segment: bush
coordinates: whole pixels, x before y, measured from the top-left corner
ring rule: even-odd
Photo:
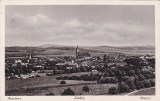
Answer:
[[[126,82],[129,87],[130,90],[132,91],[137,88],[135,86],[134,80],[131,76],[130,79],[127,79]]]
[[[149,74],[144,74],[145,78],[147,79],[151,79],[153,76]]]
[[[151,86],[155,86],[155,79],[151,79],[149,80],[151,85]]]
[[[60,84],[66,84],[66,82],[65,81],[61,81]]]
[[[108,93],[111,94],[118,94],[119,92],[118,93],[118,88],[116,87],[110,87]]]
[[[150,80],[145,80],[143,81],[144,87],[149,88],[147,87],[151,87],[151,85]]]
[[[136,88],[139,89],[144,88],[144,86],[143,81],[136,80],[135,85],[136,83]]]
[[[135,74],[134,76],[135,80],[139,80],[139,77]]]
[[[117,79],[119,78],[113,77],[112,76],[110,83],[118,83],[119,80]]]
[[[60,76],[55,79],[59,80],[63,80],[63,77]]]
[[[120,78],[122,79],[120,80],[125,82],[129,79],[131,78],[128,76],[123,76]]]
[[[121,71],[123,76],[126,76],[127,75],[125,71],[123,70]]]
[[[132,76],[135,74],[135,71],[132,69],[129,70],[129,75]]]
[[[144,80],[145,78],[145,76],[141,74],[138,75],[140,81]]]
[[[85,85],[82,90],[86,92],[89,92],[89,87],[86,85]]]
[[[137,69],[136,72],[136,74],[141,74],[141,73],[140,69]]]
[[[110,77],[110,75],[107,71],[104,73],[104,77]]]
[[[115,83],[113,84],[118,83],[118,81],[119,81],[117,77],[108,77],[98,80],[98,83],[106,84],[111,83]]]
[[[119,83],[118,86],[119,92],[129,92],[129,87],[126,82],[123,82],[123,81]]]
[[[68,76],[64,76],[63,79],[65,80],[69,80],[71,78]]]
[[[62,95],[75,95],[74,91],[69,87],[68,88],[64,90],[61,94]]]

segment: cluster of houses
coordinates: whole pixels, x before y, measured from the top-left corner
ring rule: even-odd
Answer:
[[[35,73],[48,72],[47,70],[51,71],[51,74],[53,71],[57,71],[70,70],[80,68],[84,68],[86,67],[91,69],[89,70],[97,70],[97,66],[99,68],[103,67],[106,62],[108,65],[119,64],[123,65],[124,63],[123,61],[127,58],[131,58],[135,56],[128,56],[121,54],[116,55],[116,56],[113,54],[108,54],[107,56],[105,53],[103,57],[97,56],[92,57],[89,53],[90,52],[85,53],[81,53],[78,47],[79,46],[77,46],[75,54],[75,57],[69,57],[71,56],[66,57],[62,57],[44,58],[37,57],[31,56],[34,54],[31,54],[27,57],[10,57],[6,58],[5,62],[6,66],[5,68],[10,71],[5,73],[12,73],[12,76],[15,75],[13,74],[11,69],[14,67],[15,68],[19,66],[26,68],[30,67],[31,71]],[[147,59],[151,58],[155,58],[154,56],[148,55],[142,55],[137,57],[145,61]],[[9,74],[5,76],[11,76],[10,74]],[[25,74],[25,72],[21,72],[24,74]]]

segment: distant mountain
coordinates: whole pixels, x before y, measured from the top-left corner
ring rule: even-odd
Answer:
[[[127,47],[123,46],[119,47],[105,46],[99,46],[101,47],[112,48],[119,49],[132,50],[155,50],[155,47],[153,46],[132,46],[128,47],[130,46]]]
[[[38,46],[37,47],[45,48],[52,47],[63,47],[63,45],[50,44],[47,44]]]

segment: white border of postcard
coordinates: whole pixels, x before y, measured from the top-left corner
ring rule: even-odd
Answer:
[[[0,35],[0,101],[9,101],[14,99],[9,99],[9,97],[14,98],[16,98],[13,100],[20,101],[71,101],[75,100],[94,101],[104,101],[108,100],[113,101],[118,101],[122,100],[122,101],[126,100],[138,101],[142,101],[146,100],[149,101],[151,100],[156,101],[160,101],[160,94],[159,96],[160,90],[160,74],[159,76],[160,70],[160,46],[160,5],[160,1],[148,1],[150,0],[142,1],[136,1],[138,0],[132,1],[128,0],[124,1],[118,1],[112,0],[114,1],[104,0],[9,0],[3,1],[5,0],[0,0],[0,11],[1,9],[0,16],[0,32],[1,30]],[[4,70],[5,66],[4,62],[5,58],[5,5],[155,5],[155,36],[156,60],[156,95],[152,96],[109,96],[101,95],[103,96],[81,96],[85,99],[75,99],[75,96],[5,96],[5,83]]]

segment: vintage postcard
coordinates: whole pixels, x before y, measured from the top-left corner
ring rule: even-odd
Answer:
[[[0,37],[1,39],[1,52],[0,67],[1,71],[0,76],[0,92],[1,90],[0,99],[2,101],[42,101],[46,100],[50,101],[65,100],[69,101],[76,100],[92,101],[103,100],[113,100],[120,101],[118,100],[160,101],[159,91],[160,85],[159,67],[160,55],[160,35],[159,31],[160,25],[160,1],[97,1],[99,0],[91,1],[75,0],[65,1],[51,0],[47,1],[39,0],[31,1],[7,0],[5,1],[1,0],[1,29]]]

